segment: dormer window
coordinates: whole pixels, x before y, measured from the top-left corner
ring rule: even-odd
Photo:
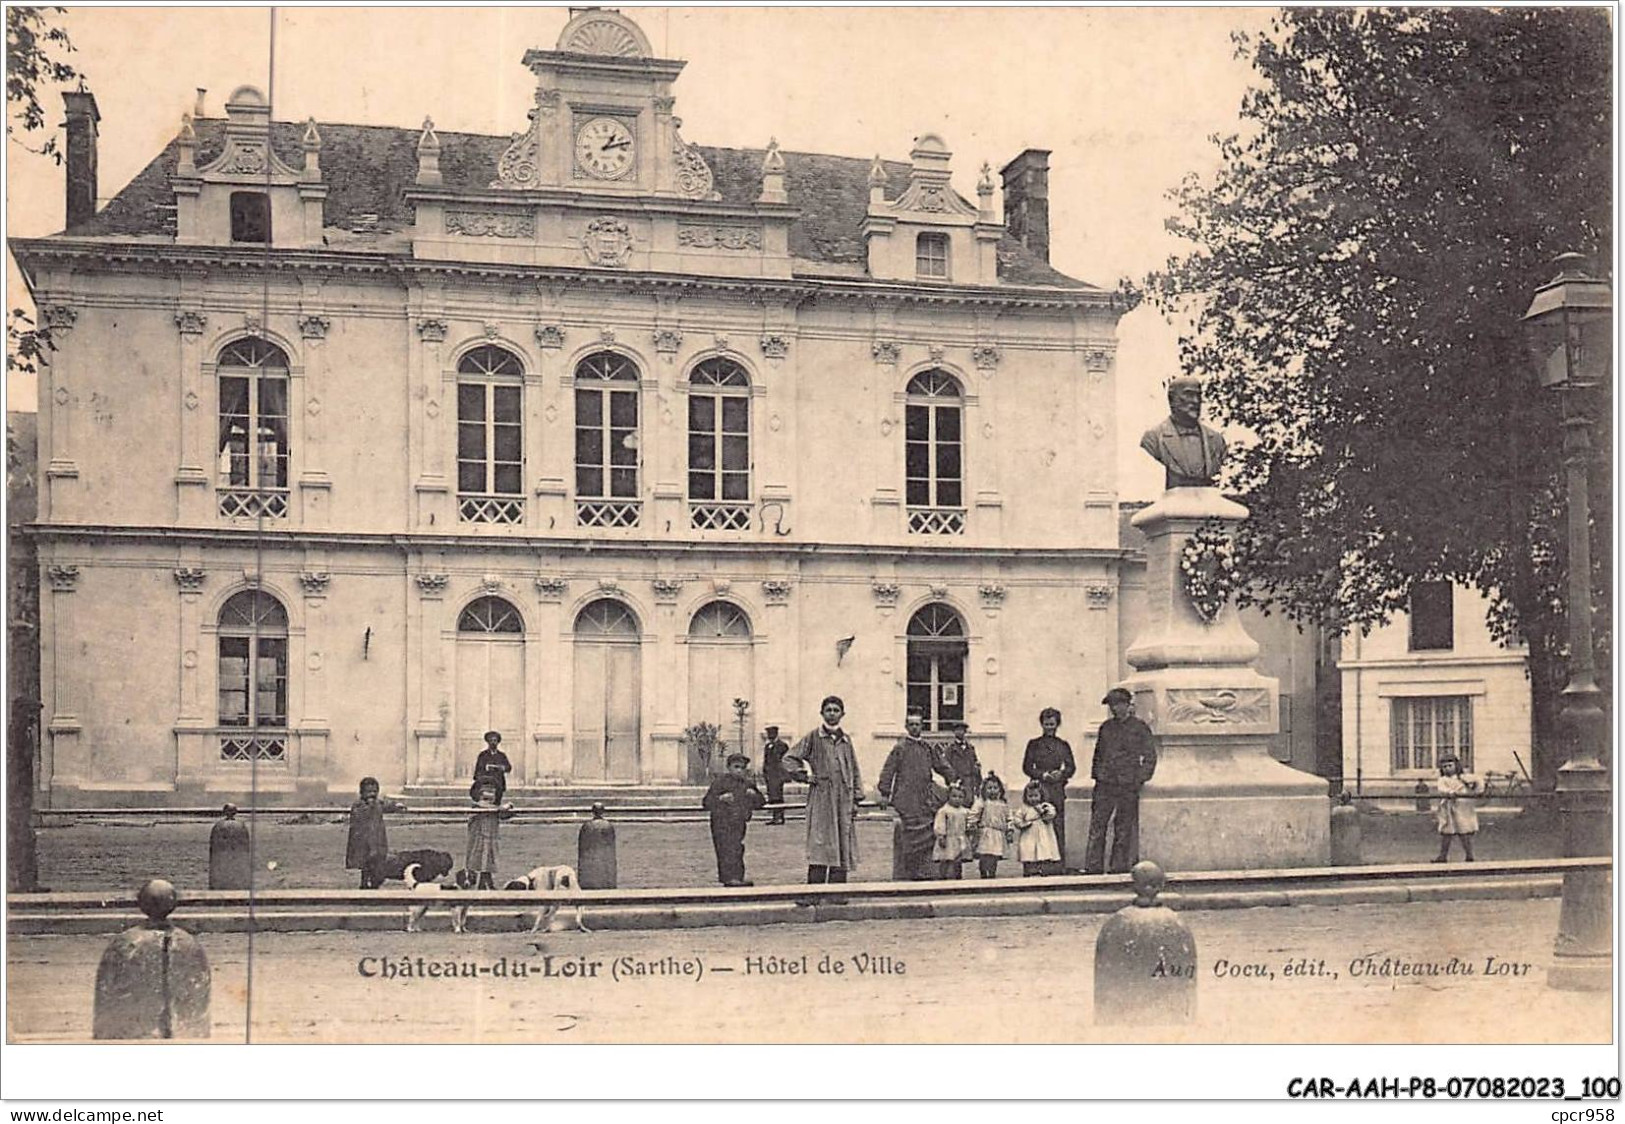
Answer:
[[[230,194],[230,208],[231,242],[268,244],[271,240],[271,217],[269,196],[262,192],[235,191]]]
[[[939,233],[922,233],[917,236],[916,247],[916,273],[918,278],[939,279],[947,279],[949,275],[949,248],[947,235]]]

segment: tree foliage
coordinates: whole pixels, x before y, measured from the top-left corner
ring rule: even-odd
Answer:
[[[1217,413],[1257,438],[1234,454],[1226,483],[1253,509],[1238,546],[1249,581],[1244,600],[1336,629],[1369,628],[1405,606],[1413,581],[1448,577],[1490,594],[1494,629],[1529,642],[1540,741],[1562,673],[1565,554],[1558,403],[1535,385],[1519,321],[1559,252],[1578,249],[1611,274],[1611,29],[1604,9],[1288,9],[1266,32],[1237,40],[1258,76],[1242,107],[1243,133],[1218,139],[1222,167],[1208,180],[1191,177],[1173,194],[1180,210],[1168,227],[1196,247],[1149,280],[1157,304],[1192,325],[1181,345],[1185,370],[1204,376]],[[1607,638],[1611,490],[1605,463],[1592,472],[1598,636]],[[1611,449],[1607,402],[1598,407],[1600,447]]]
[[[75,50],[65,30],[50,21],[64,14],[66,9],[16,6],[6,8],[7,45],[6,72],[8,113],[7,138],[22,145],[17,132],[33,133],[45,128],[46,111],[40,99],[45,87],[65,83],[78,76],[78,72],[64,57]],[[36,152],[50,156],[60,163],[63,156],[53,135]]]

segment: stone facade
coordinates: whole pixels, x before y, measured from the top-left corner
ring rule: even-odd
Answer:
[[[765,725],[805,731],[823,694],[843,694],[866,778],[873,779],[911,700],[927,700],[936,726],[963,714],[988,766],[1013,774],[1042,705],[1069,710],[1075,746],[1120,666],[1113,380],[1085,357],[1113,353],[1122,298],[1060,274],[949,186],[947,146],[921,137],[911,165],[686,146],[670,114],[679,61],[655,59],[630,19],[589,9],[567,26],[559,50],[526,54],[539,86],[531,131],[505,138],[268,121],[262,96],[246,87],[231,95],[226,121],[187,120],[170,148],[100,213],[59,237],[12,242],[41,302],[75,311],[41,382],[39,550],[44,582],[42,797],[53,804],[192,803],[257,789],[260,799],[339,799],[370,773],[391,789],[465,783],[484,728],[502,729],[518,786],[687,781],[684,728],[706,720],[736,738],[734,698],[747,700],[746,741]],[[352,187],[375,169],[349,165],[362,132],[372,147],[416,154],[399,214],[362,214]],[[749,454],[725,501],[707,489],[719,466],[694,451],[699,416],[726,401],[731,422],[711,438],[745,437]],[[842,211],[843,193],[809,190],[797,175],[870,177],[867,210]],[[917,277],[914,237],[941,232],[948,276]],[[167,191],[177,207],[169,234],[144,201]],[[842,258],[816,227],[866,249]]]

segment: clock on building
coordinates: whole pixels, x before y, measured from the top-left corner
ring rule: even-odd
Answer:
[[[625,176],[632,166],[635,154],[635,142],[631,131],[622,120],[599,115],[588,120],[576,132],[575,155],[578,171],[599,179],[617,179]]]

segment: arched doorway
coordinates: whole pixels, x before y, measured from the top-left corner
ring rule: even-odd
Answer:
[[[606,598],[589,603],[578,615],[574,624],[573,685],[573,777],[578,780],[638,781],[641,775],[640,762],[641,627],[635,614],[624,603]]]
[[[522,741],[525,735],[525,691],[523,621],[514,605],[500,597],[483,596],[471,602],[460,614],[457,627],[456,662],[456,778],[472,778],[474,763],[483,746],[483,732],[492,729],[502,734],[504,748],[519,771],[523,769]],[[510,779],[510,785],[522,782],[517,771]]]
[[[910,710],[919,710],[924,717],[927,731],[945,730],[947,723],[963,719],[967,708],[965,672],[968,658],[968,639],[963,620],[951,606],[941,603],[930,603],[914,614],[907,627],[907,705]]]
[[[718,726],[720,739],[733,751],[751,754],[754,742],[752,714],[748,714],[742,740],[733,700],[744,699],[754,703],[753,643],[750,619],[742,609],[725,601],[713,601],[700,608],[692,617],[688,635],[689,692],[688,721],[691,726],[702,721]],[[690,753],[688,763],[689,783],[707,782],[709,763]]]

